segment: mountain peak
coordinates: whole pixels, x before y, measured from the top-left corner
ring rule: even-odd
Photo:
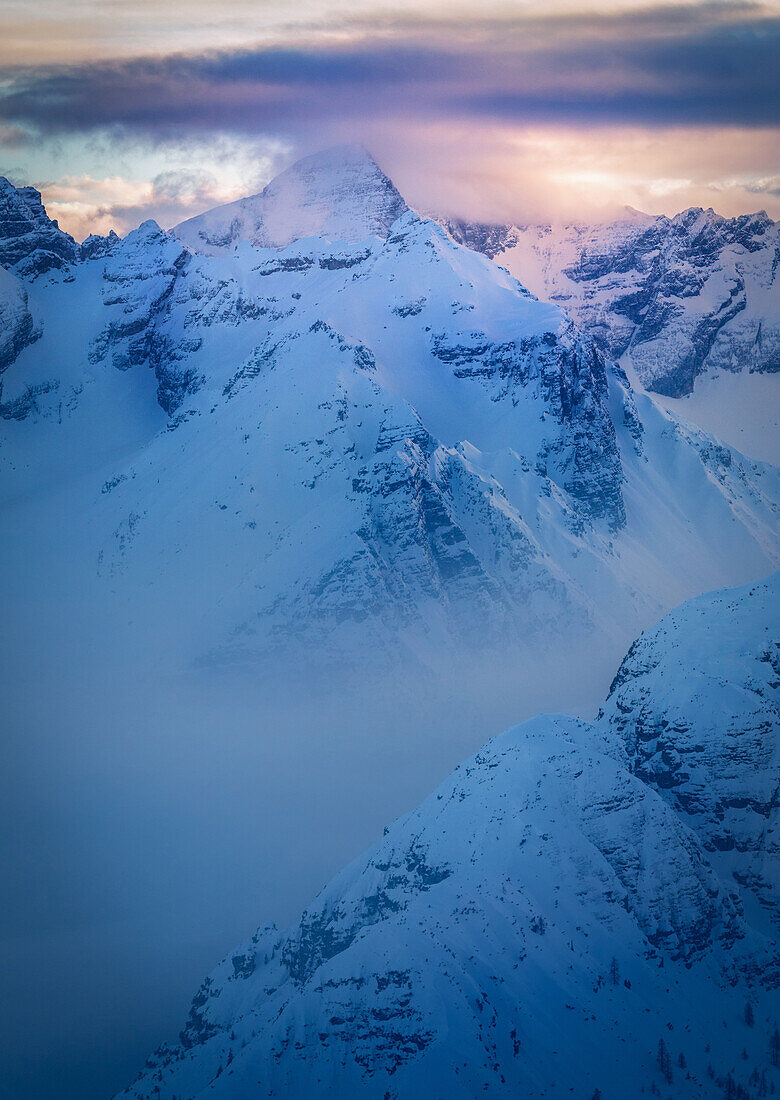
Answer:
[[[38,274],[73,259],[76,253],[76,244],[72,237],[60,229],[56,220],[50,219],[43,204],[40,191],[31,186],[15,187],[6,177],[0,177],[0,265],[8,267],[25,263],[25,274]]]
[[[213,254],[231,251],[238,242],[246,240],[258,247],[283,248],[298,239],[313,236],[353,243],[371,236],[386,237],[390,227],[408,208],[400,194],[366,149],[356,143],[328,149],[302,158],[273,179],[261,193],[214,209],[180,224],[172,230],[173,234],[192,249]]]
[[[291,170],[299,170],[310,167],[324,168],[331,167],[338,172],[349,165],[364,169],[370,173],[380,170],[375,159],[365,146],[357,142],[348,142],[343,144],[329,147],[307,155],[294,162],[281,175]]]

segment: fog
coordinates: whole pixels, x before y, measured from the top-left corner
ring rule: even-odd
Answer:
[[[224,955],[266,921],[289,922],[339,868],[377,838],[385,824],[417,804],[455,765],[501,729],[541,710],[593,711],[603,697],[621,652],[582,651],[532,665],[518,654],[470,654],[442,674],[392,667],[370,674],[361,666],[315,676],[303,648],[296,663],[265,678],[262,668],[223,669],[183,664],[171,642],[170,607],[139,604],[131,626],[62,543],[31,536],[28,528],[5,542],[3,586],[2,714],[5,756],[2,762],[2,1005],[3,1096],[17,1100],[97,1100],[130,1083],[155,1045],[177,1034],[199,982]]]

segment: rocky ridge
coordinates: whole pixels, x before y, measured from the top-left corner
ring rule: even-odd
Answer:
[[[52,269],[58,269],[75,259],[78,253],[78,247],[72,237],[60,230],[56,221],[49,218],[42,203],[41,193],[32,187],[15,187],[4,177],[0,177],[0,266],[13,269],[25,278],[33,278]]]
[[[780,227],[762,212],[730,219],[693,207],[672,217],[653,217],[629,211],[624,219],[596,225],[487,225],[442,219],[454,238],[504,265],[538,296],[560,303],[609,355],[618,358],[627,355],[646,389],[677,398],[691,392],[699,375],[724,371],[777,372],[780,368],[780,321],[778,315],[780,248]]]

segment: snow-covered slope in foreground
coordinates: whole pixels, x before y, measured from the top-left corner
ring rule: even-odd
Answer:
[[[606,709],[593,724],[558,715],[537,718],[501,735],[461,766],[420,808],[391,826],[377,845],[332,881],[296,924],[281,932],[266,925],[227,958],[201,986],[178,1044],[159,1048],[125,1098],[371,1097],[404,1100],[489,1096],[626,1098],[648,1093],[685,1097],[760,1096],[780,1085],[770,1054],[780,976],[777,939],[761,907],[778,888],[778,663],[780,659],[780,580],[699,598],[675,612],[635,644],[618,672]]]
[[[286,247],[256,247],[245,241],[223,256],[200,255],[148,222],[124,238],[89,239],[66,266],[22,279],[9,270],[8,303],[15,330],[3,379],[2,495],[16,535],[3,547],[10,621],[30,622],[30,592],[55,569],[68,599],[98,604],[112,642],[131,621],[141,649],[157,643],[181,662],[258,663],[304,646],[308,660],[357,655],[361,661],[431,663],[457,647],[468,655],[513,645],[554,648],[588,634],[620,647],[659,612],[702,590],[763,575],[777,562],[778,474],[676,422],[639,397],[559,307],[535,300],[507,273],[407,209],[366,153],[346,150],[300,162],[268,187],[274,211],[284,210]],[[55,560],[48,545],[54,522],[66,543]],[[297,239],[315,225],[322,236]]]
[[[732,879],[741,886],[744,903],[755,921],[780,923],[780,739],[780,582],[777,575],[769,581],[747,588],[716,593],[684,605],[635,642],[618,671],[599,721],[608,723],[626,749],[632,771],[661,794],[700,836],[710,859],[726,879]]]

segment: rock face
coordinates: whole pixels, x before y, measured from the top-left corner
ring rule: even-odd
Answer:
[[[211,254],[230,252],[239,241],[247,241],[259,247],[283,248],[301,238],[315,237],[352,243],[374,236],[386,237],[391,226],[407,209],[404,200],[368,153],[360,146],[344,146],[304,158],[277,177],[259,194],[225,205],[181,223],[171,232],[189,247]]]
[[[780,369],[780,275],[780,226],[762,213],[726,219],[709,210],[689,209],[672,218],[646,216],[630,211],[624,220],[598,225],[533,226],[487,225],[443,221],[455,239],[497,260],[539,296],[560,303],[610,356],[628,356],[645,388],[674,398],[690,393],[699,374],[726,371],[775,372]]]
[[[107,361],[116,369],[125,371],[134,366],[146,366],[153,370],[158,383],[157,398],[162,409],[170,416],[176,412],[187,394],[196,391],[204,380],[184,364],[190,354],[200,349],[200,337],[173,339],[166,328],[178,275],[186,270],[189,255],[183,247],[163,233],[155,222],[149,220],[127,235],[121,245],[118,238],[107,239],[103,248],[89,238],[82,247],[88,258],[110,256],[118,244],[117,263],[107,264],[103,270],[102,300],[108,318],[92,343],[89,354],[90,361],[97,364]]]
[[[2,401],[7,426],[0,461],[9,499],[54,485],[72,494],[73,560],[97,561],[106,587],[100,601],[126,600],[128,618],[143,616],[136,592],[149,593],[148,611],[182,627],[184,660],[259,663],[300,646],[317,658],[393,661],[400,655],[424,666],[450,649],[569,644],[588,630],[600,638],[629,637],[654,614],[702,588],[762,575],[776,562],[777,473],[683,426],[632,392],[625,378],[557,305],[539,302],[497,265],[452,241],[440,226],[409,211],[366,153],[342,150],[301,162],[267,187],[259,226],[286,247],[260,247],[243,240],[227,255],[202,255],[149,221],[124,237],[89,238],[64,269],[27,279],[25,309],[15,288],[2,299],[16,319]],[[35,318],[35,344],[23,309]]]
[[[767,1043],[780,973],[777,941],[738,894],[744,886],[767,896],[779,886],[776,853],[778,762],[777,684],[763,669],[778,643],[778,576],[765,583],[700,599],[678,610],[636,642],[618,673],[605,710],[594,724],[563,716],[540,717],[501,735],[456,770],[417,810],[391,825],[380,842],[338,876],[289,929],[264,927],[227,957],[200,988],[177,1044],[161,1046],[122,1098],[136,1100],[207,1096],[226,1100],[278,1096],[431,1097],[604,1095],[631,1096],[659,1088],[680,1097],[721,1097],[725,1088],[775,1087]],[[729,867],[719,856],[728,849],[740,854]],[[745,1023],[745,1002],[751,1002],[752,1024]]]
[[[77,247],[74,239],[59,229],[57,222],[49,219],[42,204],[40,192],[32,187],[15,188],[5,177],[0,177],[0,265],[7,268],[15,268],[17,272],[25,277],[30,278],[50,270],[60,268],[76,257]]]

